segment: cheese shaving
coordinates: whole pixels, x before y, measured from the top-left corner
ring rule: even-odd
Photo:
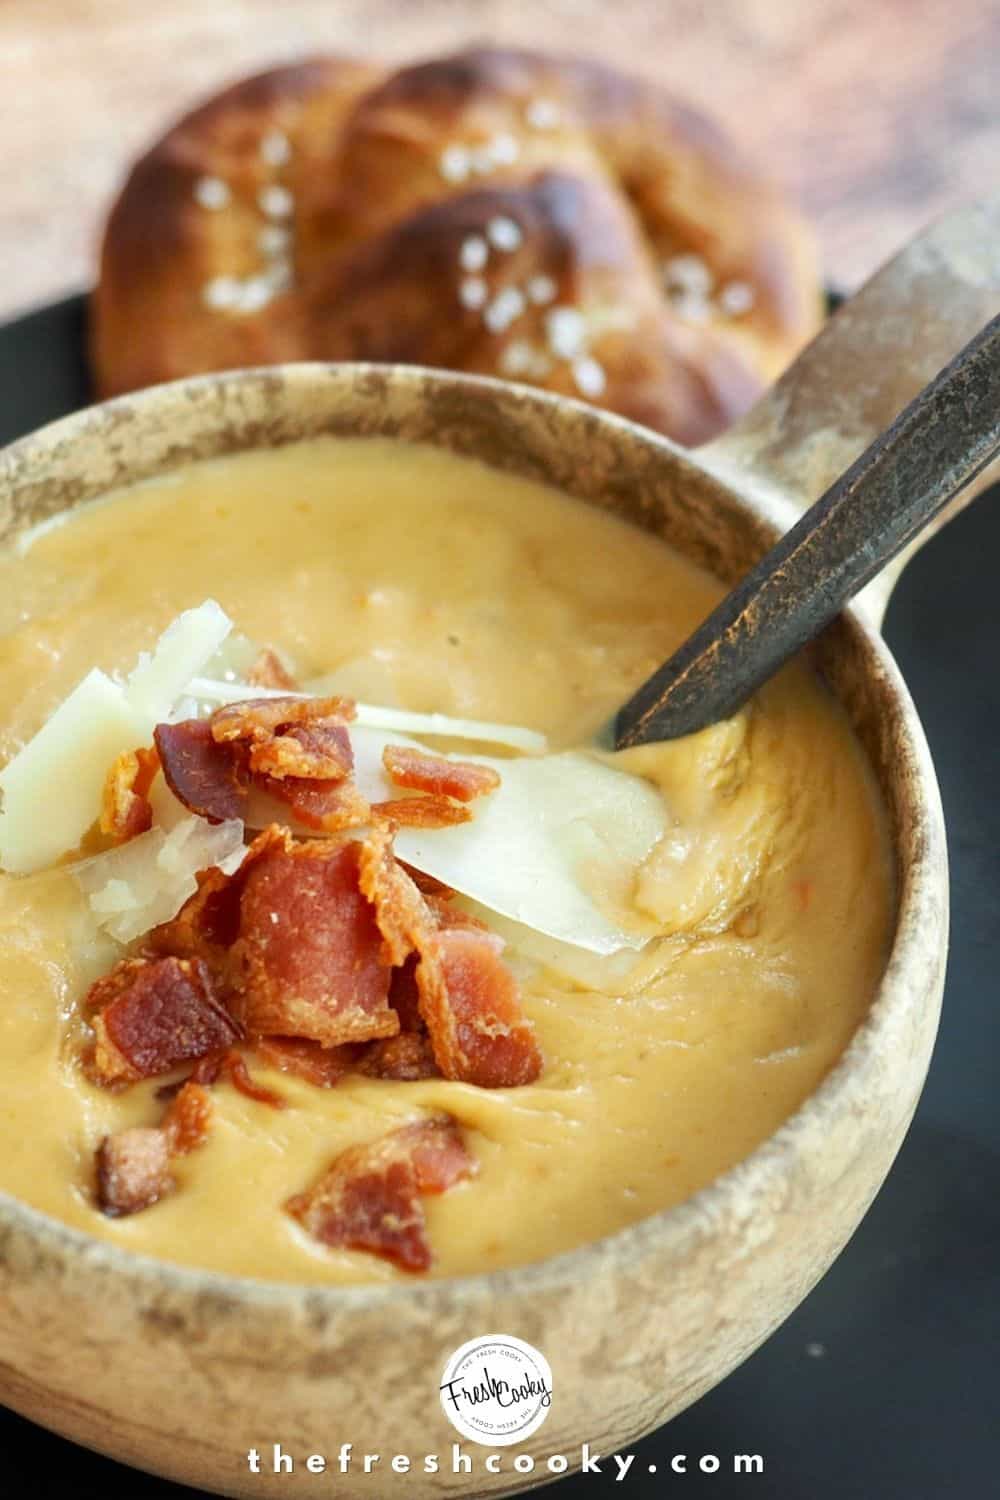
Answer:
[[[104,781],[111,764],[120,753],[146,741],[144,732],[120,685],[96,668],[86,676],[60,705],[39,732],[0,771],[3,806],[0,815],[0,864],[8,873],[25,874],[41,870],[78,845],[99,814]]]
[[[164,631],[152,653],[143,653],[128,679],[126,695],[136,714],[149,724],[143,741],[148,740],[156,723],[166,720],[175,702],[185,691],[188,684],[218,652],[232,629],[232,623],[215,600],[207,600],[196,608],[183,612]]]
[[[501,778],[499,789],[476,801],[470,822],[441,829],[400,828],[395,841],[397,856],[489,909],[544,935],[600,955],[643,947],[656,929],[632,913],[630,900],[637,871],[666,830],[666,812],[661,797],[648,783],[611,765],[608,758],[577,751],[505,761],[470,755],[463,758],[496,768]],[[351,725],[356,781],[366,799],[377,802],[398,795],[382,768],[382,749],[386,743],[415,744],[410,740],[366,726]]]
[[[154,724],[165,718],[190,679],[214,657],[233,626],[218,604],[210,600],[178,617],[166,629],[151,653],[143,653],[125,685],[96,669],[79,683],[32,739],[0,771],[3,805],[0,811],[0,867],[10,873],[25,874],[41,870],[78,846],[99,815],[103,783],[111,764],[121,753],[150,743]]]
[[[377,729],[507,746],[531,754],[543,754],[547,749],[547,739],[542,733],[524,727],[453,717],[438,713],[421,713],[357,702],[356,723]],[[250,684],[195,677],[186,686],[186,696],[190,701],[221,705],[251,699],[295,697],[309,698],[326,696],[319,689],[324,686],[324,678],[313,681],[310,693],[290,693],[284,690],[259,688]]]
[[[156,827],[124,844],[74,866],[71,872],[86,896],[97,925],[122,944],[131,942],[156,926],[173,918],[197,888],[196,873],[216,865],[231,874],[245,855],[243,823],[236,819],[216,825],[191,815],[176,823],[169,833]]]

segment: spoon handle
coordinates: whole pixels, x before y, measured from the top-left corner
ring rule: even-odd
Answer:
[[[760,561],[669,660],[631,698],[615,719],[615,742],[618,749],[693,733],[735,712],[794,653],[817,634],[865,584],[946,506],[953,496],[993,458],[1000,447],[1000,315],[985,326]]]

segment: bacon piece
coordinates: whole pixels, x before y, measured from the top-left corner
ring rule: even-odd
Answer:
[[[468,802],[493,791],[500,785],[501,778],[496,770],[491,767],[463,761],[456,761],[408,746],[389,743],[384,747],[382,758],[384,768],[390,780],[398,787],[454,798],[462,802]]]
[[[152,824],[152,808],[148,799],[148,794],[159,767],[159,756],[154,748],[139,748],[123,752],[113,762],[104,784],[99,827],[101,832],[112,837],[116,843],[122,843],[149,829]]]
[[[469,809],[442,796],[421,795],[410,798],[398,799],[371,804],[371,814],[375,819],[391,823],[401,827],[440,828],[460,824],[471,820],[472,815]]]
[[[133,1214],[151,1206],[172,1191],[176,1184],[170,1170],[171,1158],[188,1153],[202,1144],[207,1137],[213,1112],[212,1102],[206,1090],[196,1083],[188,1082],[179,1089],[158,1127],[132,1127],[105,1137],[96,1152],[98,1206],[107,1217],[118,1217]]]
[[[184,904],[174,918],[151,931],[144,941],[151,950],[179,957],[198,958],[206,962],[217,979],[224,979],[228,951],[239,931],[239,883],[216,866],[197,874],[198,890]]]
[[[332,719],[346,722],[355,719],[356,705],[353,699],[336,696],[324,698],[289,697],[253,699],[222,706],[214,712],[209,721],[212,735],[217,742],[247,741],[254,745],[263,743],[290,726],[311,723],[318,720]]]
[[[424,1271],[432,1264],[421,1194],[441,1193],[462,1177],[472,1175],[477,1168],[452,1117],[442,1115],[403,1127],[372,1143],[351,1147],[341,1153],[312,1189],[289,1200],[285,1207],[321,1244],[374,1253],[409,1271]]]
[[[357,1064],[357,1071],[365,1076],[392,1081],[415,1081],[440,1075],[428,1036],[424,1032],[406,1031],[397,1036],[371,1043],[366,1048],[362,1057]]]
[[[257,1102],[279,1109],[285,1108],[287,1102],[283,1096],[254,1081],[249,1072],[245,1061],[238,1051],[230,1049],[223,1053],[210,1056],[200,1061],[191,1074],[191,1082],[203,1085],[213,1085],[225,1076],[237,1091]]]
[[[132,1127],[104,1137],[97,1150],[97,1198],[100,1209],[108,1217],[126,1216],[142,1210],[155,1203],[173,1188],[174,1182],[169,1169],[170,1157],[169,1141],[164,1131],[156,1127]]]
[[[119,960],[109,972],[94,981],[81,1002],[83,1008],[92,1013],[97,1013],[126,991],[146,968],[149,961],[146,956],[132,958]]]
[[[286,668],[275,650],[270,647],[263,647],[247,673],[246,681],[253,686],[293,692],[298,689],[298,683]]]
[[[158,724],[154,730],[154,738],[167,784],[176,797],[192,812],[214,822],[244,817],[248,793],[242,756],[232,746],[217,743],[213,736],[209,721],[192,719],[173,724]]]
[[[399,1030],[398,1017],[388,1004],[389,969],[380,961],[381,941],[373,910],[359,888],[359,848],[355,842],[314,841],[285,848],[273,846],[252,862],[242,892],[240,935],[233,949],[237,992],[232,1005],[251,1034],[291,1036],[316,1040],[326,1046],[393,1035]]]
[[[401,1033],[420,1032],[426,1030],[420,1011],[420,996],[416,979],[416,971],[419,955],[413,954],[400,966],[393,968],[389,992],[389,1001],[399,1017]]]
[[[329,1048],[322,1047],[316,1042],[284,1037],[262,1037],[256,1044],[256,1052],[263,1063],[290,1075],[297,1076],[317,1087],[330,1088],[336,1085],[354,1066],[359,1050],[353,1043]]]
[[[164,1073],[183,1063],[196,1060],[231,1044],[240,1035],[238,1026],[214,997],[209,969],[201,960],[169,957],[131,961],[96,984],[85,1002],[91,1010],[100,1007],[94,1021],[96,1041],[92,1068],[99,1083],[106,1085],[123,1084]]]
[[[512,1087],[534,1082],[541,1070],[542,1060],[531,1026],[521,1012],[517,983],[501,957],[502,944],[492,934],[460,927],[437,931],[430,943],[424,945],[416,974],[422,1015],[430,1034],[435,1057],[443,1076],[485,1087]]]
[[[250,768],[252,772],[267,775],[279,780],[291,777],[313,780],[340,781],[353,770],[354,758],[347,726],[342,721],[332,720],[292,726],[264,742],[252,745],[250,751]]]
[[[259,777],[258,782],[261,788],[285,803],[296,818],[308,828],[327,833],[332,833],[363,826],[370,819],[370,809],[367,801],[352,780],[312,780],[290,777],[282,779]]]
[[[166,1137],[170,1157],[187,1154],[203,1143],[207,1137],[213,1114],[212,1100],[206,1089],[197,1082],[189,1081],[182,1085],[168,1108],[159,1128]]]
[[[359,883],[361,891],[373,905],[377,923],[383,939],[382,954],[387,965],[402,965],[411,953],[418,949],[423,938],[434,926],[433,918],[422,895],[394,856],[392,830],[377,826],[359,848]]]
[[[276,847],[287,849],[293,847],[288,831],[274,823],[257,835],[249,847],[237,871],[228,876],[216,866],[197,874],[198,890],[188,900],[173,919],[153,930],[146,938],[146,944],[155,951],[181,957],[197,957],[207,963],[217,982],[225,989],[230,982],[229,951],[239,934],[241,892],[250,868],[267,850]]]

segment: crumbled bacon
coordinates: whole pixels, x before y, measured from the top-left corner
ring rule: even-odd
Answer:
[[[170,1154],[168,1137],[157,1127],[132,1127],[104,1137],[97,1150],[97,1198],[100,1209],[108,1217],[126,1216],[149,1207],[171,1190],[174,1184],[170,1171]]]
[[[298,684],[287,669],[275,650],[270,647],[263,647],[248,671],[246,678],[247,682],[254,686],[293,692],[297,690]]]
[[[239,884],[216,866],[197,874],[198,889],[171,920],[153,929],[144,940],[150,950],[179,957],[200,958],[217,974],[222,974],[227,952],[238,934],[239,922]]]
[[[285,1037],[261,1037],[254,1046],[261,1062],[287,1074],[297,1076],[318,1087],[327,1088],[335,1086],[353,1067],[360,1049],[354,1044],[323,1048],[317,1042]]]
[[[287,805],[295,818],[306,827],[325,833],[332,833],[361,826],[368,822],[370,815],[369,805],[353,780],[311,780],[294,777],[276,778],[262,777],[257,779],[261,788]]]
[[[345,1149],[312,1189],[291,1199],[285,1207],[314,1238],[327,1245],[376,1254],[409,1271],[425,1271],[432,1262],[421,1195],[441,1192],[477,1170],[477,1163],[468,1151],[453,1118],[443,1115],[397,1129],[376,1142]]]
[[[197,875],[198,889],[188,900],[173,919],[153,930],[144,941],[154,951],[181,957],[196,957],[205,961],[217,981],[226,989],[231,981],[229,951],[239,934],[241,892],[250,868],[269,848],[293,848],[289,832],[277,825],[271,825],[256,836],[248,848],[239,868],[233,875],[228,875],[216,866]]]
[[[401,827],[442,828],[463,823],[471,820],[472,814],[468,808],[443,796],[421,795],[408,798],[395,799],[371,804],[371,813],[374,818]]]
[[[225,1076],[236,1090],[256,1102],[280,1109],[285,1107],[286,1101],[283,1096],[254,1081],[250,1074],[244,1059],[238,1051],[230,1049],[223,1053],[212,1055],[201,1060],[191,1074],[191,1082],[203,1085],[213,1085]]]
[[[420,997],[416,979],[416,970],[418,962],[418,955],[414,953],[400,966],[393,968],[389,992],[389,1002],[399,1017],[401,1032],[409,1033],[425,1030],[424,1023],[420,1013]]]
[[[189,1081],[182,1085],[168,1107],[160,1127],[167,1139],[170,1156],[187,1154],[201,1144],[207,1137],[213,1114],[213,1105],[207,1090],[197,1082]]]
[[[243,759],[230,745],[216,743],[208,720],[189,719],[175,724],[160,723],[154,728],[154,737],[167,784],[175,796],[192,812],[215,822],[244,817],[248,793]]]
[[[537,1080],[543,1063],[531,1025],[522,1014],[516,980],[501,958],[502,943],[490,933],[462,927],[439,930],[423,948],[416,974],[422,1016],[427,1025],[437,1063],[443,1076],[489,1088],[523,1085]]]
[[[93,1023],[96,1040],[93,1059],[93,1075],[104,1085],[124,1084],[166,1072],[185,1062],[196,1060],[230,1045],[240,1034],[235,1022],[214,996],[209,970],[201,960],[168,957],[130,960],[92,987],[85,1002],[90,1010],[97,1010]]]
[[[148,1208],[172,1191],[175,1185],[170,1169],[171,1158],[191,1152],[206,1140],[212,1116],[211,1100],[205,1089],[190,1081],[182,1086],[170,1104],[159,1127],[131,1127],[103,1138],[96,1152],[98,1206],[107,1217],[126,1216]]]
[[[494,791],[500,784],[501,777],[493,767],[450,759],[408,746],[389,743],[384,747],[382,757],[383,765],[390,780],[398,787],[454,798],[463,803]]]
[[[101,832],[112,837],[116,843],[122,843],[149,829],[152,824],[152,808],[148,799],[150,789],[159,767],[159,756],[154,748],[140,748],[123,752],[113,762],[104,784],[99,827]]]
[[[346,697],[308,698],[290,696],[279,698],[253,699],[223,706],[216,710],[209,721],[213,737],[219,742],[246,741],[255,744],[262,744],[290,726],[326,720],[351,721],[356,715],[355,701]]]
[[[313,841],[288,847],[272,846],[251,864],[242,891],[240,935],[233,949],[236,992],[232,1006],[251,1034],[293,1036],[318,1041],[326,1046],[393,1035],[398,1031],[398,1018],[388,1003],[389,970],[380,960],[381,938],[372,908],[359,888],[359,847],[355,842]]]
[[[250,745],[250,770],[279,780],[290,777],[312,780],[339,781],[353,770],[354,758],[347,725],[339,720],[292,725],[265,741]]]
[[[361,891],[374,907],[376,921],[383,940],[382,952],[383,962],[389,965],[402,965],[411,953],[418,949],[422,938],[434,923],[427,905],[414,883],[394,857],[392,833],[386,827],[376,827],[360,847],[359,860],[359,883]]]
[[[384,1080],[413,1081],[440,1076],[428,1036],[424,1032],[406,1031],[397,1036],[371,1043],[364,1049],[363,1055],[356,1065],[356,1070],[363,1075]]]
[[[378,827],[360,848],[361,889],[373,905],[383,941],[383,960],[394,965],[389,997],[404,1033],[417,1033],[426,1025],[437,1066],[444,1076],[488,1087],[509,1087],[533,1081],[541,1071],[541,1058],[531,1027],[522,1014],[516,981],[502,959],[503,942],[476,918],[438,896],[424,897],[393,855],[391,834]]]

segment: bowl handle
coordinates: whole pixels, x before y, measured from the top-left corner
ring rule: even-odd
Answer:
[[[697,461],[741,495],[767,497],[769,509],[783,511],[790,526],[892,421],[900,411],[989,319],[1000,312],[1000,197],[998,193],[972,203],[932,225],[875,274],[834,316],[779,380],[738,424],[697,452]],[[877,625],[880,621],[895,581],[915,548],[998,475],[994,464],[963,492],[932,526],[864,590],[858,601]]]

